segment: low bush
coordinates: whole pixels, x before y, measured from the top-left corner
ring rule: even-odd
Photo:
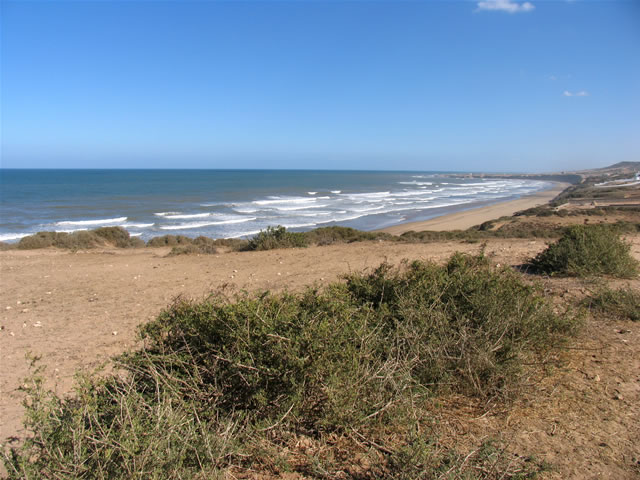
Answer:
[[[241,295],[229,300],[218,295],[201,302],[178,300],[140,331],[146,347],[118,358],[119,373],[85,378],[72,398],[63,399],[45,391],[37,377],[28,382],[27,425],[33,434],[7,453],[5,464],[11,478],[210,478],[222,475],[227,468],[261,468],[281,461],[282,468],[295,469],[300,462],[289,463],[281,447],[295,434],[321,440],[325,434],[358,435],[360,446],[384,444],[385,432],[396,432],[393,447],[403,460],[402,465],[389,461],[357,478],[414,478],[417,471],[451,471],[451,462],[462,470],[467,459],[439,454],[433,466],[422,465],[424,448],[413,449],[412,424],[430,415],[425,397],[446,390],[487,398],[510,398],[521,384],[524,365],[559,342],[576,327],[572,315],[557,316],[536,287],[525,284],[517,273],[492,266],[485,258],[454,255],[445,266],[415,262],[397,269],[384,264],[369,275],[353,274],[340,283],[295,294]],[[336,475],[350,465],[350,456],[329,455],[322,466],[325,478]]]
[[[135,237],[130,237],[129,233],[122,227],[103,227],[89,231],[78,231],[70,233],[62,232],[53,232],[49,231],[41,232],[22,238],[17,244],[17,249],[33,249],[53,247],[73,250],[82,249],[88,249],[97,247],[110,246],[121,248],[127,248],[144,246],[144,241]]]
[[[299,233],[287,231],[285,227],[281,226],[274,227],[270,226],[265,229],[267,230],[262,230],[249,240],[245,250],[252,251],[268,250],[282,248],[296,248],[309,246],[304,233]]]
[[[350,243],[362,241],[385,240],[394,240],[396,237],[387,233],[379,232],[366,232],[347,227],[335,226],[323,227],[314,229],[304,233],[305,238],[309,244],[321,245],[329,245],[337,243]]]
[[[640,321],[640,292],[627,287],[628,288],[614,289],[604,288],[594,295],[587,298],[582,303],[592,311],[601,314],[636,321]]]
[[[147,247],[161,247],[181,245],[188,245],[192,243],[192,239],[188,237],[181,235],[165,235],[151,238],[147,243]]]
[[[630,254],[630,246],[621,239],[619,229],[614,226],[604,225],[579,225],[569,227],[558,241],[551,245],[532,260],[531,265],[534,271],[542,273],[575,276],[580,276],[604,274],[620,277],[631,277],[638,274],[638,263]]]

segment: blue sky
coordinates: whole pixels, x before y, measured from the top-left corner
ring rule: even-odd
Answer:
[[[592,1],[351,1],[225,2],[203,1],[2,1],[1,63],[2,167],[95,168],[314,168],[505,171],[558,171],[640,159],[640,2]]]

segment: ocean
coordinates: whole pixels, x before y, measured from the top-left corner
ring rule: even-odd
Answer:
[[[549,188],[551,184],[543,181],[481,178],[463,178],[440,172],[422,172],[286,170],[64,170],[0,169],[0,241],[14,241],[39,231],[69,232],[106,226],[122,226],[132,235],[145,239],[166,234],[179,234],[193,237],[204,235],[214,238],[248,237],[269,226],[282,225],[297,232],[334,224],[364,230],[373,230],[407,222],[424,220],[448,213],[515,198]]]

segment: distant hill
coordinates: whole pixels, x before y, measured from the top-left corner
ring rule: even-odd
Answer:
[[[623,162],[619,162],[610,166],[599,168],[594,170],[604,170],[625,169],[629,169],[640,170],[640,162],[630,162],[627,161]]]

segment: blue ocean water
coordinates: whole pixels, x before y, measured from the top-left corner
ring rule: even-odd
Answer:
[[[0,174],[0,241],[13,241],[38,231],[74,231],[105,226],[123,226],[133,235],[145,239],[164,234],[205,235],[215,238],[247,237],[271,225],[281,225],[300,231],[322,226],[341,225],[366,230],[372,230],[410,221],[423,220],[447,213],[514,198],[551,187],[548,182],[508,179],[460,178],[436,172],[313,171],[261,170],[35,170],[1,169]]]

